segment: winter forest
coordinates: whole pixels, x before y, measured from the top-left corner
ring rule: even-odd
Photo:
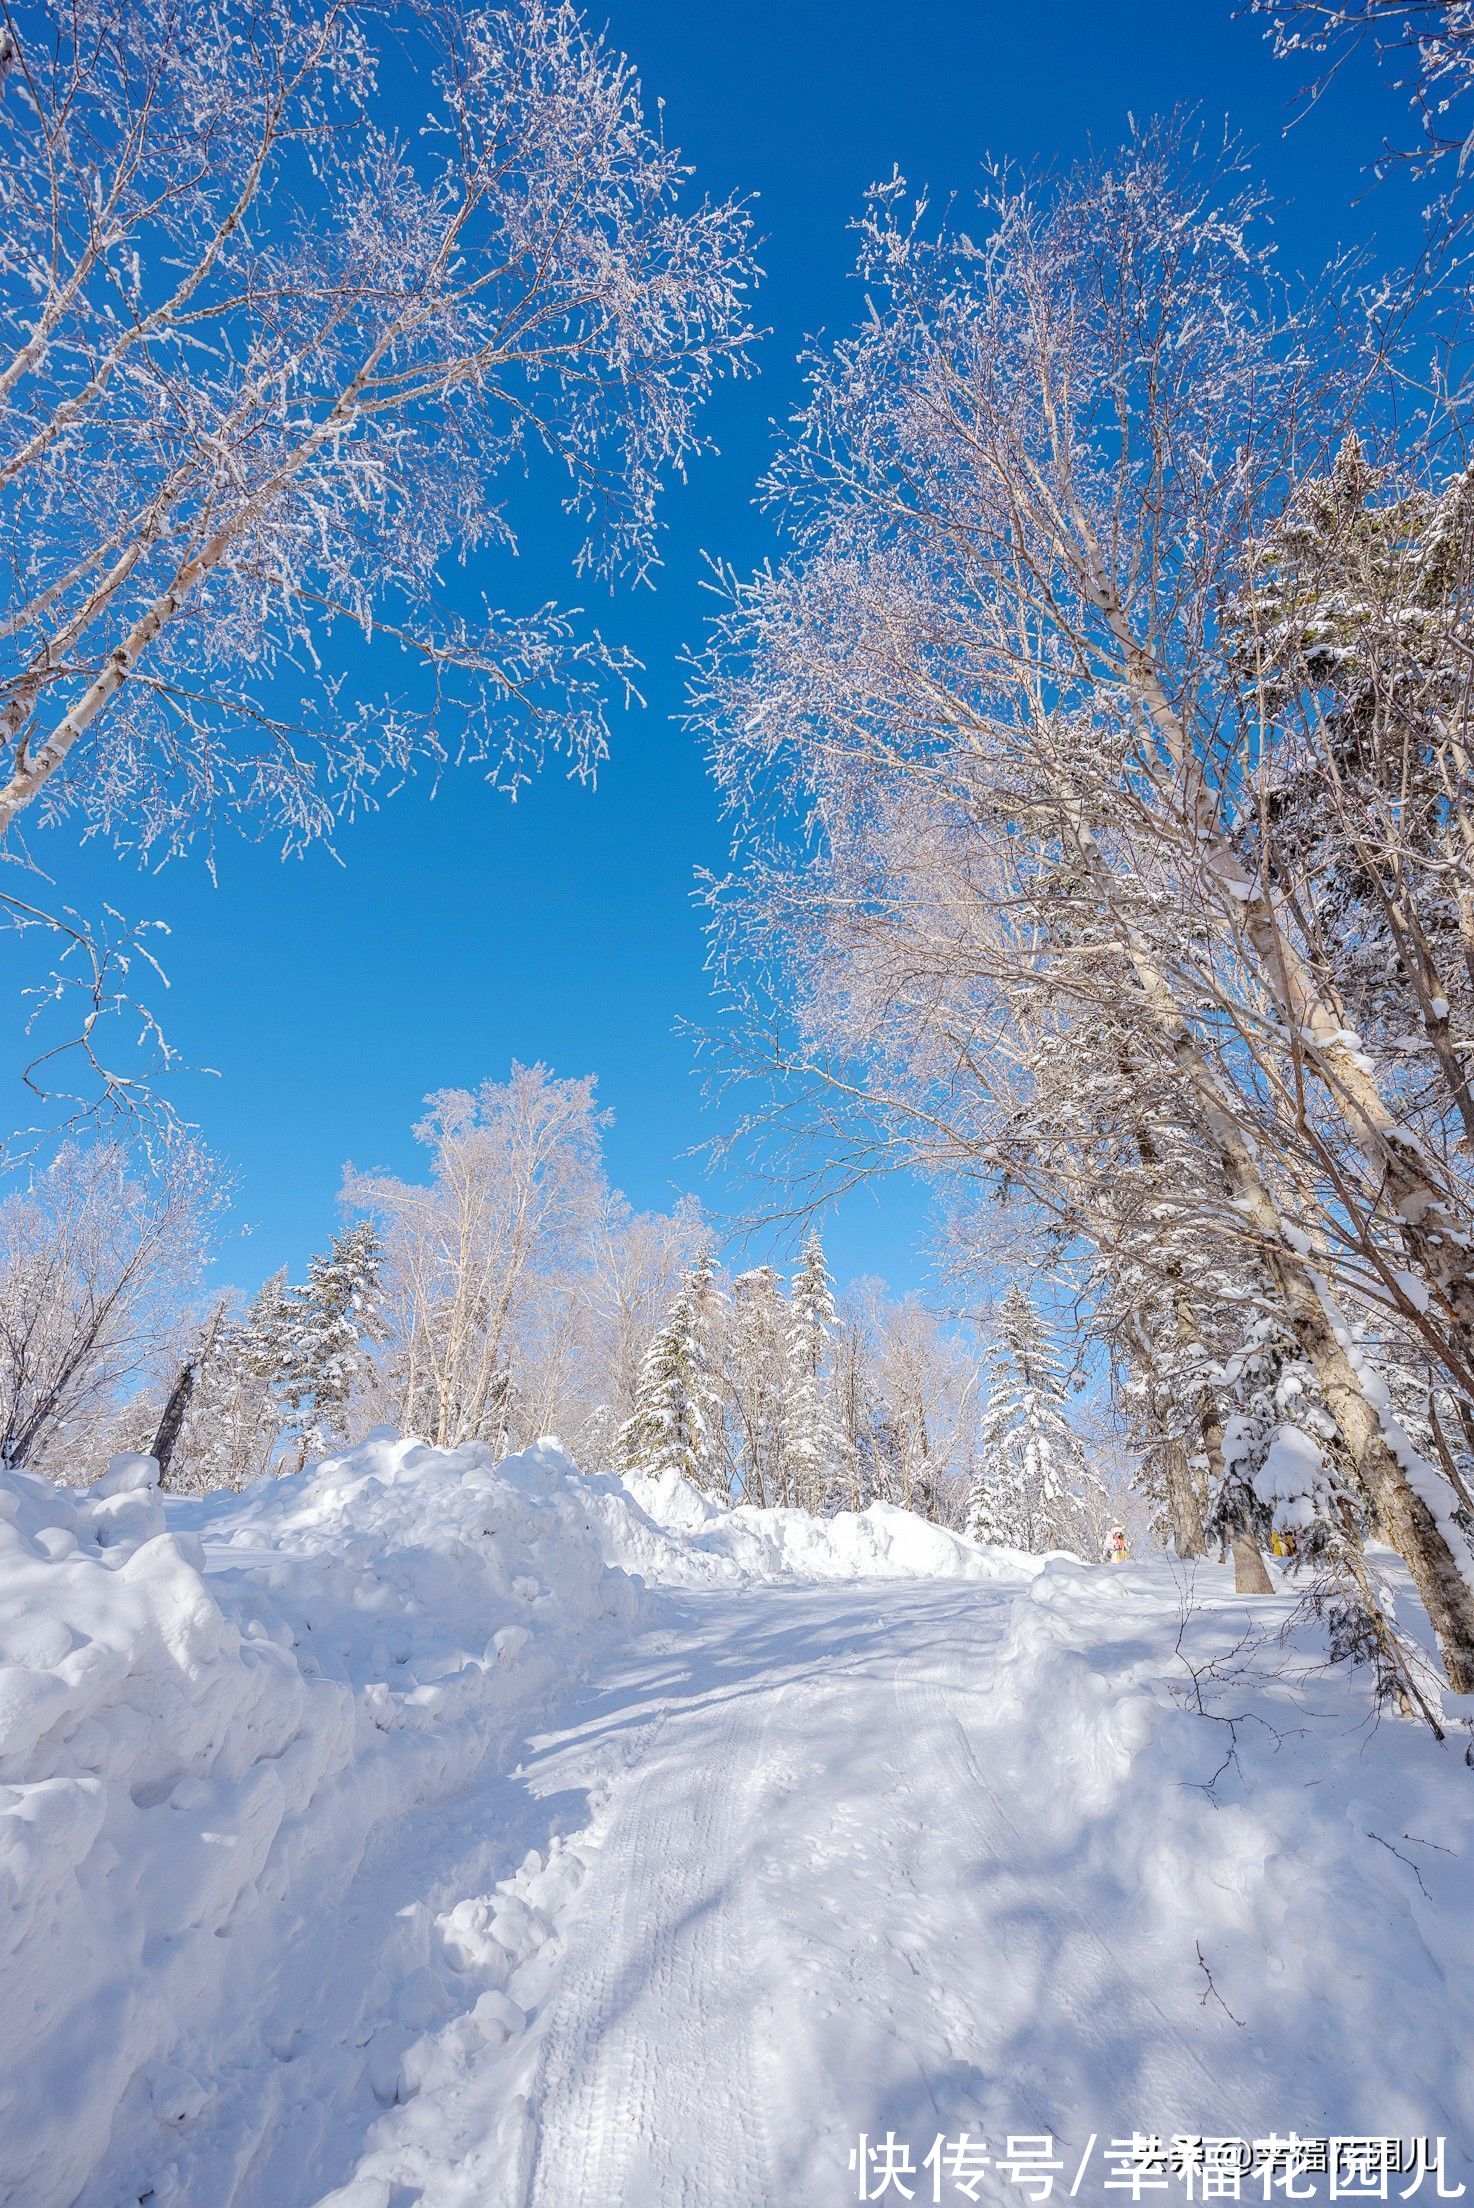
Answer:
[[[585,12],[562,0],[0,0],[0,1450],[0,2208],[836,2208],[841,2201],[1450,2199],[1474,2174],[1474,738],[1471,0],[1207,0],[1167,27],[1150,0],[1022,22],[940,0],[906,39],[883,8]]]

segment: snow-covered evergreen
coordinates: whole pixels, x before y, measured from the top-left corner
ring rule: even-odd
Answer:
[[[1268,1316],[1259,1316],[1223,1372],[1224,1388],[1233,1407],[1223,1425],[1223,1476],[1207,1515],[1209,1540],[1226,1544],[1235,1533],[1246,1533],[1265,1548],[1278,1536],[1301,1560],[1336,1551],[1351,1532],[1358,1540],[1364,1528],[1362,1509],[1340,1456],[1338,1430],[1316,1387],[1314,1376],[1284,1327]]]
[[[619,1432],[617,1454],[623,1469],[655,1474],[672,1471],[712,1494],[725,1492],[725,1456],[720,1399],[716,1390],[712,1353],[712,1330],[716,1309],[715,1266],[710,1252],[704,1252],[650,1343],[641,1368],[633,1413]]]
[[[1068,1394],[1064,1368],[1045,1322],[1030,1295],[1016,1282],[1011,1284],[999,1306],[990,1360],[989,1382],[979,1436],[982,1465],[968,1502],[967,1523],[979,1536],[1038,1552],[1057,1547],[1089,1548],[1088,1498],[1101,1489],[1065,1409]]]
[[[369,1372],[372,1348],[383,1336],[381,1269],[384,1248],[374,1223],[362,1219],[336,1236],[327,1254],[310,1258],[306,1283],[287,1292],[281,1370],[284,1405],[303,1460],[347,1439],[346,1416],[351,1400]]]
[[[787,1386],[783,1403],[779,1463],[781,1500],[818,1512],[837,1504],[844,1484],[845,1454],[833,1400],[832,1344],[838,1321],[832,1285],[819,1236],[814,1230],[804,1245],[800,1267],[793,1277],[789,1299],[787,1335]]]

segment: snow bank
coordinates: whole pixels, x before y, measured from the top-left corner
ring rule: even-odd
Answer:
[[[150,1460],[126,1457],[86,1494],[14,1473],[0,1477],[0,2203],[36,2208],[76,2201],[102,2157],[162,2205],[169,2136],[196,2117],[216,2082],[170,2060],[190,2023],[249,2010],[304,1923],[335,1905],[384,1821],[449,1794],[520,1735],[548,1693],[636,1622],[644,1598],[592,1528],[584,1485],[563,1453],[546,1445],[495,1466],[481,1448],[440,1453],[413,1442],[378,1437],[346,1457],[240,1495],[170,1503],[167,1527]]]
[[[844,1511],[822,1519],[797,1509],[719,1506],[672,1470],[659,1475],[632,1474],[619,1484],[637,1507],[638,1515],[609,1512],[605,1518],[613,1558],[650,1579],[681,1584],[779,1579],[956,1578],[992,1581],[1030,1577],[1042,1568],[1042,1559],[1002,1547],[984,1547],[901,1508],[877,1502],[861,1512]],[[668,1538],[651,1538],[652,1528]]]
[[[1474,1851],[1474,1776],[1466,1762],[1472,1699],[1445,1697],[1450,1736],[1440,1747],[1419,1724],[1375,1716],[1367,1672],[1326,1662],[1325,1629],[1297,1616],[1297,1593],[1236,1599],[1228,1570],[1157,1563],[1098,1572],[1054,1561],[1015,1605],[983,1707],[990,1778],[1021,1809],[1030,1878],[1068,1890],[1079,1925],[1071,1946],[1074,2000],[1120,2004],[1125,1979],[1144,2003],[1194,1969],[1203,2028],[1220,2032],[1220,2060],[1197,2111],[1177,2111],[1175,2128],[1238,2129],[1222,2113],[1236,2105],[1268,2129],[1446,2136],[1461,2179],[1474,2162],[1474,1915],[1468,1904],[1468,1862]],[[1062,2106],[1090,2110],[1088,2080],[1062,2073]],[[1150,2128],[1173,2129],[1165,2110],[1152,2109]]]

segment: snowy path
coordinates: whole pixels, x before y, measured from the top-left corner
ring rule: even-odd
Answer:
[[[851,2146],[894,2130],[921,2158],[936,2136],[1055,2133],[1077,2158],[1091,2129],[1241,2130],[1285,2118],[1279,2095],[1255,2077],[1265,2058],[1224,2013],[1207,2013],[1191,1937],[1165,1977],[1133,1926],[1126,1953],[1113,1945],[1101,1878],[1058,1852],[1047,1800],[1029,1798],[1030,1744],[1004,1775],[989,1712],[991,1676],[1021,1588],[875,1582],[668,1596],[665,1622],[529,1753],[519,1779],[564,1814],[580,1793],[603,1803],[582,1841],[588,1873],[537,1962],[532,2024],[487,2103],[515,2108],[522,2135],[466,2162],[464,2124],[452,2124],[443,2162],[432,2145],[437,2116],[421,2102],[385,2124],[359,2171],[423,2191],[348,2194],[354,2208],[409,2200],[535,2208],[823,2208],[856,2198]],[[1017,2202],[1028,2195],[990,2171],[973,2198]]]
[[[386,1823],[342,1896],[315,1913],[309,1892],[267,1983],[221,1982],[240,1999],[183,2050],[209,2089],[192,2118],[123,2130],[78,2201],[85,2208],[610,2208],[835,2208],[858,2197],[851,2149],[894,2133],[913,2156],[907,2198],[1010,2206],[1043,2195],[996,2164],[1011,2136],[1052,2134],[1060,2167],[1053,2195],[1108,2207],[1106,2144],[1133,2131],[1240,2136],[1447,2132],[1464,2176],[1472,2132],[1462,1888],[1470,1818],[1461,1760],[1452,1790],[1408,1728],[1368,1735],[1300,1700],[1245,1730],[1241,1763],[1224,1769],[1225,1719],[1183,1706],[1177,1583],[1164,1566],[1110,1574],[1067,1567],[1037,1579],[793,1582],[657,1592],[648,1626],[608,1648],[584,1682],[552,1687],[539,1731],[488,1744],[482,1773]],[[992,2149],[965,2189],[922,2163],[933,2141],[969,2135]],[[1246,1611],[1228,1602],[1197,1613],[1197,1658],[1235,1657]],[[1377,2032],[1348,2028],[1370,1982],[1384,1986]],[[1347,1740],[1364,1752],[1348,1789]]]

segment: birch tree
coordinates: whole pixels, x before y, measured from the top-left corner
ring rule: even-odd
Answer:
[[[1474,1602],[1459,1497],[1409,1476],[1346,1317],[1346,1300],[1369,1299],[1420,1333],[1462,1397],[1470,1392],[1470,1180],[1458,1146],[1426,1140],[1430,1121],[1457,1115],[1448,1062],[1428,1053],[1429,1104],[1348,1020],[1337,958],[1305,923],[1306,904],[1257,836],[1265,777],[1284,756],[1288,690],[1265,653],[1251,663],[1222,614],[1288,565],[1273,536],[1302,483],[1329,465],[1373,369],[1308,308],[1287,310],[1256,237],[1253,193],[1160,133],[1047,188],[997,181],[979,238],[932,229],[895,184],[877,195],[861,234],[872,312],[859,334],[815,358],[811,403],[770,484],[794,546],[786,565],[737,583],[698,701],[759,887],[737,878],[739,960],[779,972],[820,1128],[840,1132],[842,1178],[908,1159],[1021,1182],[1071,1233],[1092,1237],[1110,1217],[1098,1157],[1082,1172],[1082,1133],[1102,1120],[1077,1080],[1051,1076],[1069,1116],[1052,1136],[1009,1105],[1009,1089],[1035,1082],[1018,1035],[1052,1037],[1106,1088],[1120,1075],[1089,1043],[1103,1017],[1164,1088],[1204,1162],[1192,1180],[1309,1360],[1377,1522],[1408,1558],[1457,1685],[1474,1681]],[[1328,745],[1347,698],[1299,682],[1292,707]],[[1457,662],[1461,600],[1439,582],[1444,654]],[[1370,520],[1361,539],[1373,548],[1399,533]],[[1190,1297],[1177,1316],[1189,1338],[1202,1330]]]
[[[746,358],[749,219],[737,205],[693,201],[680,157],[646,121],[634,71],[558,0],[514,0],[501,10],[421,0],[389,17],[337,1],[198,9],[173,0],[41,0],[0,12],[0,644],[0,839],[22,818],[62,815],[142,850],[172,851],[224,818],[300,846],[425,762],[470,758],[511,788],[551,749],[586,774],[604,749],[606,696],[627,683],[629,662],[566,609],[496,603],[492,556],[515,547],[513,475],[569,505],[579,566],[596,573],[650,569],[659,485],[698,450],[697,413],[716,376]],[[476,571],[471,593],[449,587],[456,564]]]
[[[509,1081],[435,1094],[415,1134],[430,1153],[430,1179],[422,1184],[349,1170],[344,1199],[376,1221],[385,1241],[383,1281],[398,1422],[440,1447],[475,1438],[500,1446],[508,1434],[516,1329],[540,1287],[563,1268],[594,1228],[604,1191],[599,1163],[600,1134],[607,1117],[595,1106],[593,1078],[558,1080],[543,1067],[514,1067]]]
[[[29,1467],[44,1461],[64,1472],[69,1442],[149,1369],[180,1305],[198,1282],[219,1200],[219,1183],[202,1151],[179,1147],[155,1175],[136,1171],[119,1144],[66,1144],[0,1205],[0,1461]]]
[[[669,1213],[636,1211],[621,1194],[610,1192],[593,1233],[581,1356],[591,1385],[581,1425],[596,1454],[609,1447],[634,1412],[641,1371],[650,1342],[700,1252],[707,1231],[698,1204],[682,1198]]]
[[[764,1265],[740,1273],[732,1282],[723,1373],[729,1416],[734,1490],[741,1501],[769,1507],[783,1497],[781,1458],[788,1373],[789,1315],[781,1281],[773,1267]]]
[[[1416,124],[1416,138],[1404,148],[1385,142],[1379,164],[1405,157],[1426,171],[1452,156],[1461,175],[1472,123],[1467,99],[1474,86],[1474,10],[1466,0],[1251,0],[1252,12],[1268,16],[1267,32],[1279,58],[1310,66],[1303,92],[1308,105],[1320,99],[1352,50],[1370,46],[1393,86],[1403,94]]]

